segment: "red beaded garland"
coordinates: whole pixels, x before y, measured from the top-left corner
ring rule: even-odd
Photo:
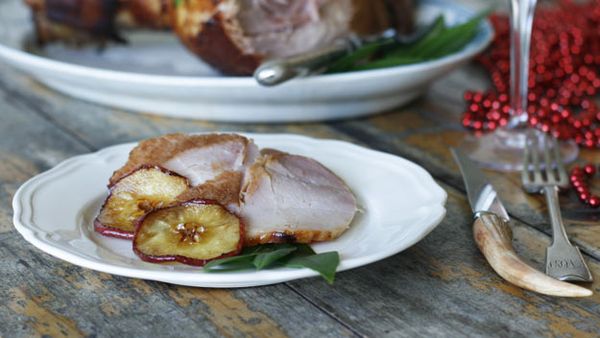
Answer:
[[[600,148],[600,110],[593,98],[600,90],[600,9],[600,0],[595,0],[585,3],[576,3],[570,0],[563,0],[556,6],[548,7],[540,6],[537,10],[534,22],[530,60],[528,107],[529,118],[528,122],[531,126],[549,133],[560,139],[571,139],[584,148]],[[510,69],[509,62],[510,40],[509,24],[506,15],[494,14],[490,18],[496,32],[491,48],[476,58],[489,73],[494,89],[483,92],[469,91],[464,92],[464,98],[467,103],[467,110],[462,117],[462,126],[478,131],[490,131],[509,122],[510,110],[508,97]]]
[[[571,169],[569,177],[570,179],[571,186],[576,190],[579,200],[592,208],[596,208],[600,207],[600,197],[596,195],[592,194],[589,188],[588,181],[596,174],[597,170],[596,166],[592,164],[587,164],[583,167],[576,166]]]

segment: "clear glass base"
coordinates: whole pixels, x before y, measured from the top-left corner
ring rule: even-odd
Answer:
[[[458,147],[472,159],[484,167],[491,169],[503,171],[519,171],[523,169],[524,155],[527,134],[532,132],[532,129],[498,129],[494,132],[476,136],[468,135]],[[577,158],[579,151],[575,142],[571,141],[561,141],[559,144],[562,158],[565,164],[572,162]],[[542,134],[538,131],[533,131],[540,135]]]

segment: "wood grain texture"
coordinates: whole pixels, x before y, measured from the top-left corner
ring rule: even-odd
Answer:
[[[506,282],[494,273],[475,246],[471,233],[472,220],[467,202],[463,194],[449,186],[442,185],[449,192],[448,213],[441,225],[422,241],[403,253],[351,272],[340,273],[332,290],[323,290],[301,281],[290,283],[307,297],[318,300],[318,304],[345,322],[360,328],[360,333],[375,336],[403,337],[426,336],[463,336],[480,335],[529,337],[534,336],[565,336],[570,335],[592,337],[596,335],[600,316],[600,308],[597,304],[600,299],[600,280],[590,286],[596,294],[591,298],[574,300],[549,297],[525,291]],[[539,269],[543,266],[545,245],[550,241],[536,230],[517,222],[513,227],[514,243],[519,254],[533,266]],[[597,261],[588,261],[595,277],[600,274],[600,266]]]
[[[0,288],[0,318],[6,319],[0,327],[0,334],[10,337],[37,335],[62,336],[93,335],[105,337],[132,336],[154,337],[203,336],[215,337],[260,336],[276,337],[293,336],[321,336],[326,337],[353,336],[352,332],[319,310],[283,284],[266,287],[234,290],[202,289],[124,278],[77,267],[53,258],[24,243],[16,232],[0,240],[0,254],[3,258],[0,265],[4,287]],[[306,322],[313,324],[309,327],[304,327]]]
[[[46,120],[30,110],[5,92],[0,90],[0,206],[0,233],[7,232],[12,229],[12,209],[10,208],[12,197],[19,185],[29,178],[42,171],[50,168],[65,159],[76,154],[88,152],[90,150],[76,140],[65,135]]]
[[[173,119],[146,114],[138,114],[109,108],[73,99],[55,92],[47,88],[28,77],[19,75],[7,66],[0,64],[0,87],[21,102],[27,105],[29,109],[38,113],[66,133],[78,139],[92,149],[97,149],[120,143],[134,141],[167,133],[176,132],[231,131],[265,133],[298,133],[318,137],[331,137],[336,136],[340,139],[351,140],[351,138],[340,133],[332,133],[331,128],[325,125],[316,123],[310,123],[295,125],[270,125],[252,124],[216,123],[194,120]]]
[[[84,132],[79,134],[58,123],[54,116],[47,116],[48,110],[39,111],[32,107],[40,103],[24,100],[10,91],[0,90],[0,133],[2,137],[0,144],[0,254],[0,284],[0,316],[3,320],[0,330],[0,336],[14,337],[43,336],[127,336],[131,335],[168,337],[185,335],[200,336],[258,336],[279,337],[286,336],[323,337],[354,336],[353,332],[283,284],[269,287],[234,290],[197,289],[143,281],[108,275],[70,265],[41,252],[24,241],[12,227],[10,201],[17,187],[30,177],[57,164],[66,158],[95,149],[83,136],[89,135]],[[74,122],[89,123],[85,130],[97,130],[96,136],[107,135],[104,141],[112,144],[110,136],[116,122],[100,126],[89,122],[89,116],[77,112],[83,119]],[[20,76],[11,71],[3,74],[17,80]],[[49,109],[45,102],[40,109]],[[146,131],[146,136],[158,134]],[[136,138],[128,133],[127,138]]]
[[[463,90],[480,88],[484,85],[478,67],[471,65],[453,73],[448,77],[436,83],[427,96],[400,110],[364,119],[332,123],[328,124],[335,129],[365,143],[371,147],[405,157],[418,163],[428,170],[434,176],[456,188],[464,191],[463,184],[458,168],[452,158],[449,147],[457,147],[468,133],[459,124],[460,114],[465,108],[461,98]],[[487,171],[488,176],[498,190],[501,197],[511,215],[545,233],[551,236],[551,229],[543,196],[539,195],[528,195],[522,190],[519,174]],[[600,260],[600,231],[594,231],[600,228],[600,212],[580,204],[573,192],[561,195],[561,203],[568,233],[572,235],[573,240],[586,253]],[[600,163],[600,151],[582,151],[579,162],[589,162]]]

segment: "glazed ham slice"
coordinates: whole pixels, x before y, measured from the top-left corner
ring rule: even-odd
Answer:
[[[174,172],[187,178],[193,187],[195,187],[217,178],[225,172],[242,172],[254,162],[259,153],[257,146],[251,140],[239,135],[225,134],[190,135],[182,134],[172,134],[143,141],[131,151],[127,163],[113,174],[109,182],[110,187],[122,177],[143,165],[159,166]]]
[[[317,161],[303,156],[293,155],[270,149],[260,152],[253,141],[239,135],[229,134],[187,135],[183,134],[172,134],[144,141],[131,151],[127,163],[113,174],[110,180],[109,187],[140,167],[158,166],[187,178],[192,186],[175,198],[177,202],[201,199],[216,201],[243,219],[246,227],[244,245],[288,242],[307,243],[334,239],[341,235],[349,226],[357,210],[355,197],[343,181]]]
[[[133,239],[138,220],[149,212],[199,198],[219,203],[223,206],[233,208],[238,207],[240,187],[243,173],[258,155],[258,148],[249,140],[241,136],[228,134],[196,135],[173,134],[143,141],[131,151],[127,163],[112,175],[109,185],[109,195],[105,201],[94,223],[95,230],[103,235],[128,239]]]
[[[248,169],[242,188],[239,214],[247,226],[245,245],[285,242],[307,243],[330,240],[339,237],[349,226],[357,210],[356,199],[345,183],[332,172],[315,160],[306,157],[284,153],[276,150],[267,149],[262,151],[262,156]]]

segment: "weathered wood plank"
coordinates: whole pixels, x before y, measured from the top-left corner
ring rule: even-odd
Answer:
[[[25,243],[14,233],[0,242],[2,278],[4,287],[0,289],[0,317],[4,319],[0,329],[0,334],[10,337],[37,335],[60,336],[89,336],[112,337],[136,335],[141,337],[220,336],[250,336],[283,337],[287,336],[324,337],[353,336],[352,332],[310,304],[283,284],[266,287],[234,290],[206,289],[178,286],[114,276],[85,269],[57,260]]]
[[[443,186],[449,193],[448,214],[439,227],[423,240],[405,252],[368,266],[339,274],[334,288],[328,289],[315,287],[320,281],[308,284],[304,281],[290,282],[293,287],[342,320],[358,328],[359,332],[378,337],[451,336],[509,336],[513,337],[558,336],[597,337],[600,320],[599,294],[600,282],[597,278],[591,288],[597,293],[590,299],[563,299],[544,296],[523,290],[507,283],[493,272],[475,246],[472,236],[470,211],[463,193],[448,186]],[[517,222],[514,227],[515,243],[518,252],[535,267],[542,268],[545,247],[550,241],[536,230]],[[594,275],[600,275],[600,264],[594,260],[589,262]]]
[[[373,147],[410,158],[423,165],[438,178],[450,184],[449,215],[439,229],[412,249],[382,262],[357,270],[340,274],[334,288],[316,279],[299,281],[289,284],[303,297],[342,322],[362,334],[391,336],[426,335],[529,335],[533,334],[566,335],[589,335],[597,323],[599,299],[577,300],[559,300],[524,292],[505,283],[490,270],[475,248],[470,235],[469,213],[462,192],[462,184],[446,147],[459,141],[465,133],[456,122],[461,102],[453,98],[468,86],[454,75],[436,84],[427,98],[418,101],[404,109],[374,118],[328,124],[284,125],[275,126],[220,124],[175,120],[125,113],[74,100],[52,92],[21,76],[0,74],[0,85],[60,129],[94,148],[174,131],[239,130],[266,132],[285,131],[324,137],[357,139]],[[200,289],[172,292],[175,287],[132,280],[136,288],[149,288],[154,292],[167,295],[177,305],[198,305],[185,313],[189,316],[203,314],[209,299],[221,299],[220,295],[207,295]],[[252,305],[250,299],[261,296],[265,298],[259,306],[268,308],[263,313],[280,325],[288,319],[278,306],[280,298],[290,294],[290,290],[280,292],[270,287],[237,291],[233,294]],[[540,267],[548,237],[518,223],[516,230],[516,241],[523,255]],[[509,202],[511,212],[526,221],[544,220],[540,207],[532,203],[536,198],[520,195],[521,199]],[[226,302],[215,307],[217,315],[226,316],[242,304]],[[540,211],[539,216],[518,208],[524,202]],[[85,270],[77,273],[86,275],[85,279],[101,279],[100,274]],[[241,297],[238,292],[264,289],[268,292]],[[245,317],[228,320],[227,326],[236,327]],[[600,270],[594,262],[592,268],[596,276]],[[315,312],[316,308],[300,308],[299,313],[305,310]],[[122,294],[126,296],[128,287],[116,285],[125,289]],[[90,290],[102,290],[97,286],[90,286]],[[269,308],[263,303],[272,303],[273,307]],[[197,304],[191,299],[202,299]],[[129,309],[123,305],[119,311]]]
[[[4,92],[0,90],[0,133],[1,137],[0,150],[0,233],[12,230],[12,212],[10,207],[13,194],[20,184],[32,176],[57,164],[61,161],[75,154],[89,152],[87,148],[72,138],[66,137],[51,124],[43,118],[27,110],[25,106],[15,100]]]
[[[362,334],[387,335],[442,335],[448,332],[459,334],[487,334],[494,332],[501,334],[522,335],[548,333],[557,333],[561,330],[570,330],[570,313],[552,317],[552,322],[543,322],[538,319],[550,315],[543,310],[547,305],[547,297],[541,297],[527,293],[528,297],[535,300],[529,310],[531,316],[515,322],[510,313],[525,302],[514,294],[524,294],[520,290],[504,283],[489,270],[475,248],[470,238],[468,210],[460,193],[454,192],[452,201],[461,198],[462,207],[451,206],[448,218],[440,228],[453,224],[464,228],[457,233],[456,238],[438,234],[439,230],[433,233],[444,239],[449,247],[438,253],[446,260],[433,259],[424,253],[441,246],[437,237],[429,247],[421,248],[429,239],[405,253],[370,267],[340,274],[335,287],[331,289],[318,280],[292,282],[293,288],[337,318],[349,324]],[[414,118],[402,126],[409,136],[411,129],[423,128],[420,118]],[[178,128],[187,121],[171,121],[167,127],[162,126],[161,119],[157,118],[153,122],[165,129],[160,132],[171,132],[170,128]],[[434,309],[438,306],[452,314],[440,322]],[[585,321],[585,317],[572,317],[573,320],[586,322],[586,326],[577,333],[585,334],[593,323]],[[476,309],[486,306],[489,301],[497,308],[483,315]],[[542,243],[537,234],[524,233],[531,237],[527,243]],[[526,257],[535,257],[539,268],[543,255],[535,256],[525,247]],[[335,133],[324,130],[322,136],[333,137]],[[563,324],[553,330],[548,326],[555,322]],[[466,266],[454,263],[462,260],[469,262]],[[346,299],[354,300],[352,304],[343,304]],[[474,321],[470,326],[465,326],[465,321]],[[435,289],[438,293],[430,294],[429,289]],[[129,126],[134,132],[139,129],[135,126]],[[539,254],[543,244],[537,244]],[[505,315],[497,316],[498,310]],[[383,281],[377,276],[386,276]],[[390,299],[394,300],[393,305],[388,303]],[[463,310],[458,304],[465,304]],[[382,305],[387,311],[380,311]],[[438,298],[444,301],[433,302]],[[578,309],[572,311],[589,311]],[[486,283],[477,280],[482,278]],[[454,284],[446,285],[455,280]]]
[[[25,242],[12,227],[10,201],[17,186],[30,177],[68,157],[90,151],[77,138],[66,133],[0,89],[0,133],[2,137],[0,144],[0,241],[1,262],[0,317],[4,319],[0,329],[0,335],[9,337],[37,335],[62,336],[80,335],[121,336],[134,334],[142,336],[176,336],[187,335],[220,336],[268,335],[275,336],[352,336],[352,332],[282,284],[274,287],[246,289],[232,291],[195,289],[129,279],[98,273],[71,265],[44,254]],[[313,323],[307,329],[304,323]]]
[[[172,119],[146,114],[139,114],[118,110],[74,99],[57,93],[49,89],[30,78],[22,75],[4,65],[0,64],[0,87],[7,92],[46,118],[58,128],[73,136],[92,148],[97,149],[123,142],[137,141],[146,138],[174,132],[233,131],[267,133],[299,133],[319,137],[332,137],[331,129],[324,125],[315,123],[296,125],[268,125],[252,124],[216,123],[193,120]],[[338,133],[337,138],[350,140],[345,134]]]
[[[454,187],[464,191],[462,179],[448,147],[457,147],[468,133],[459,125],[459,116],[464,107],[461,97],[464,89],[479,88],[483,85],[480,74],[475,66],[470,66],[453,73],[448,77],[436,83],[428,95],[414,103],[397,111],[365,119],[331,123],[331,127],[367,144],[371,147],[405,157],[414,161],[425,167],[433,176]],[[551,230],[547,216],[546,206],[541,196],[527,195],[521,188],[519,175],[488,171],[487,174],[497,187],[502,198],[512,216],[550,235]],[[600,260],[600,232],[596,231],[600,225],[600,217],[597,211],[581,205],[574,194],[561,195],[561,202],[567,230],[575,242],[587,253]],[[579,161],[600,163],[600,150],[582,150]]]

